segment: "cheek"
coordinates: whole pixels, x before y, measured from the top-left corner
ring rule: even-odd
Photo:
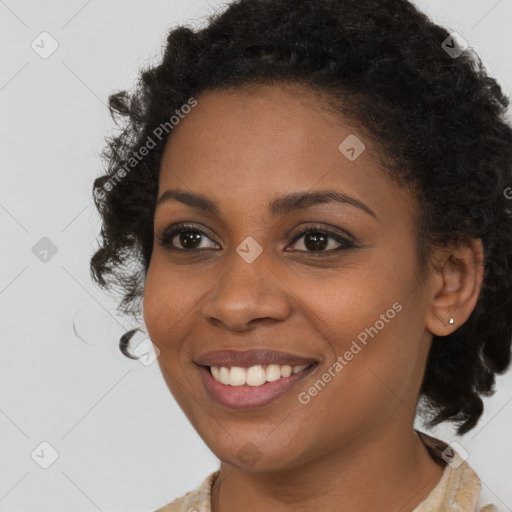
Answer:
[[[328,386],[333,394],[330,398],[346,406],[351,397],[357,402],[371,400],[370,395],[377,397],[391,393],[386,387],[399,390],[405,382],[409,382],[417,363],[422,333],[421,315],[423,306],[421,289],[419,285],[414,264],[406,265],[399,256],[387,259],[382,258],[364,266],[339,268],[328,276],[320,274],[290,278],[290,287],[295,293],[309,328],[303,330],[327,348],[325,366],[329,368],[338,361],[344,368],[331,371],[338,377],[331,379],[335,384]],[[350,388],[350,393],[334,392],[334,388]]]
[[[201,312],[201,304],[205,295],[215,282],[215,273],[200,274],[186,265],[170,265],[163,254],[154,254],[146,278],[144,292],[143,309],[144,319],[149,336],[154,344],[158,347],[161,353],[158,359],[160,365],[164,364],[168,368],[190,364],[191,354],[191,344],[187,342],[191,336],[202,323]]]
[[[330,273],[321,273],[297,276],[290,276],[289,288],[293,290],[297,305],[302,311],[302,316],[307,317],[310,324],[325,341],[338,350],[344,351],[346,345],[362,331],[379,320],[381,314],[385,314],[401,294],[385,277],[385,273],[368,266],[346,267],[337,269]],[[389,313],[393,315],[394,310]]]
[[[165,303],[166,297],[163,296],[162,289],[158,284],[155,274],[158,273],[152,260],[146,276],[143,301],[143,315],[145,324],[149,335],[154,344],[159,337],[158,333],[161,327],[161,320],[163,317],[163,311],[165,308]]]
[[[165,268],[165,265],[160,262],[158,257],[154,257],[151,262],[146,278],[144,293],[143,308],[144,320],[151,339],[157,345],[161,351],[167,351],[173,346],[171,338],[175,330],[191,311],[189,300],[190,294],[183,292],[175,275],[171,275]]]
[[[153,343],[161,351],[157,360],[164,379],[172,395],[185,413],[189,415],[191,391],[187,382],[191,370],[183,359],[183,355],[179,352],[184,346],[178,341],[183,338],[193,321],[190,317],[194,314],[193,307],[194,302],[189,293],[184,293],[175,272],[171,273],[159,262],[157,258],[153,258],[147,273],[144,291],[143,309],[144,321],[150,338]]]

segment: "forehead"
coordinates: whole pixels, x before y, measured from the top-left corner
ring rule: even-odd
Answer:
[[[178,188],[216,196],[219,200],[240,201],[249,194],[253,198],[275,196],[285,193],[317,189],[338,188],[340,192],[366,198],[378,209],[389,209],[389,203],[397,204],[394,195],[409,196],[386,177],[377,163],[375,146],[359,127],[340,114],[331,110],[325,96],[304,86],[280,84],[207,91],[197,97],[197,105],[174,129],[169,138],[162,161],[160,181],[160,194],[167,188]]]
[[[300,153],[309,153],[314,154],[313,149],[322,150],[332,141],[337,149],[337,139],[345,132],[349,133],[355,129],[346,119],[332,111],[328,104],[326,95],[303,85],[286,83],[273,85],[249,85],[221,90],[208,90],[197,97],[197,105],[174,129],[169,138],[165,156],[173,152],[185,137],[187,145],[192,144],[199,152],[195,156],[204,155],[200,148],[208,145],[208,154],[218,146],[217,156],[227,155],[243,148],[240,158],[259,156],[263,157],[272,150],[281,147],[279,154],[290,160]],[[191,140],[193,132],[199,136]]]
[[[305,178],[312,175],[310,168],[313,160],[318,168],[326,170],[326,166],[333,166],[333,155],[339,157],[338,143],[353,130],[351,126],[343,125],[341,117],[329,112],[327,105],[317,93],[300,85],[280,84],[253,86],[204,92],[197,99],[198,105],[173,129],[166,146],[162,162],[162,179],[166,178],[164,171],[186,165],[189,172],[198,167],[206,171],[215,169],[216,176],[223,169],[228,168],[231,178],[243,169],[247,178],[248,171],[257,170],[262,176],[272,170],[273,178],[278,178],[292,168],[296,177],[302,176],[304,168],[308,168]]]

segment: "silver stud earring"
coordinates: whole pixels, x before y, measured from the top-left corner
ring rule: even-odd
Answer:
[[[454,320],[453,317],[450,317],[449,322],[450,325],[453,325],[454,324]]]

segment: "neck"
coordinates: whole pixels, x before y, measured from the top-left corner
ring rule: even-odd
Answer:
[[[356,510],[360,512],[389,511],[411,512],[425,499],[442,477],[444,468],[433,460],[427,449],[414,430],[404,432],[393,432],[375,439],[368,437],[331,451],[299,467],[283,470],[257,473],[245,471],[223,462],[211,493],[212,512],[259,511],[264,508],[276,512],[290,512],[299,509],[311,511],[333,512],[342,510]]]

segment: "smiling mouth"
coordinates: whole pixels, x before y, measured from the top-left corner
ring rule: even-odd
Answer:
[[[231,409],[251,409],[265,406],[288,394],[317,369],[319,364],[315,363],[293,367],[289,365],[256,365],[249,367],[218,367],[198,366],[203,385],[208,394],[216,403]],[[266,381],[268,372],[274,380]],[[216,379],[224,379],[226,384]],[[228,374],[228,381],[225,380]],[[219,372],[217,376],[213,376]]]
[[[266,364],[259,364],[248,367],[234,366],[230,367],[224,366],[206,366],[215,381],[225,385],[236,386],[234,387],[245,386],[258,387],[270,382],[274,382],[302,372],[317,364],[312,362],[311,364],[290,366],[292,365]]]

